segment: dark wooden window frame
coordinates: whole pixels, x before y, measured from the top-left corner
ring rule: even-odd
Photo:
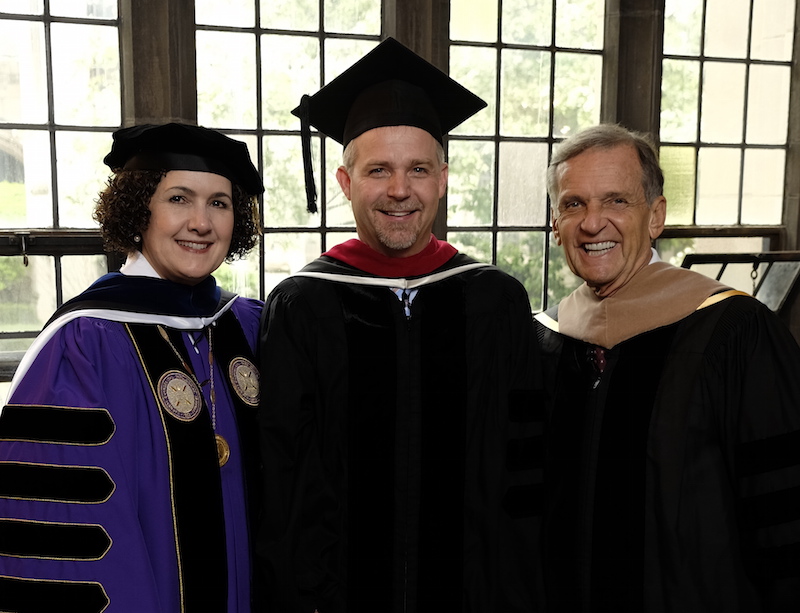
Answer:
[[[197,123],[197,111],[194,0],[120,0],[118,24],[120,40],[123,125],[177,121]],[[659,124],[664,0],[606,0],[606,17],[601,120],[620,123],[632,129],[657,134]],[[396,38],[445,71],[449,64],[449,0],[383,0],[382,33]],[[782,226],[705,227],[698,226],[668,227],[662,238],[716,236],[766,236],[771,250],[797,250],[800,233],[800,170],[786,173]],[[0,256],[51,255],[55,257],[104,253],[98,231],[90,230],[1,229],[0,234]],[[787,169],[800,169],[800,44],[795,44],[792,61]],[[446,196],[442,200],[434,228],[436,236],[447,236]],[[120,256],[109,256],[109,270],[118,269]],[[151,63],[140,58],[160,57],[157,71]],[[0,379],[5,378],[10,365],[0,365]],[[800,14],[796,14],[795,32],[800,31]],[[54,130],[52,115],[49,126],[52,138]],[[263,264],[263,247],[259,258]]]

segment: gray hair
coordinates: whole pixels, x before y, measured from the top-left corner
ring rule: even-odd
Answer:
[[[663,173],[659,164],[658,155],[654,145],[648,135],[628,130],[616,124],[601,124],[581,131],[563,141],[558,148],[554,150],[547,172],[547,188],[552,207],[556,210],[559,185],[557,173],[560,164],[590,149],[598,148],[607,149],[622,145],[631,145],[636,149],[642,169],[642,184],[648,205],[663,194]]]
[[[344,166],[348,173],[351,173],[357,157],[357,151],[356,146],[357,138],[350,141],[344,149],[342,160],[342,165]],[[436,141],[436,151],[437,161],[440,166],[445,163],[445,153],[442,144]]]

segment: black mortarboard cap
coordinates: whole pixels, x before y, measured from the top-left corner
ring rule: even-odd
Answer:
[[[312,96],[303,96],[301,104],[291,112],[300,118],[308,205],[309,212],[316,212],[316,198],[310,154],[310,125],[344,146],[361,134],[376,127],[407,125],[418,127],[427,131],[441,143],[445,134],[486,106],[484,101],[434,66],[394,39],[388,38]]]
[[[251,160],[246,144],[213,130],[199,126],[177,123],[160,124],[144,124],[114,131],[112,148],[103,161],[114,171],[123,170],[184,170],[210,172],[223,176],[239,186],[249,195],[258,195],[264,192],[262,180]]]

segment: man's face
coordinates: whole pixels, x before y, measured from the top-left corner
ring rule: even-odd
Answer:
[[[557,169],[558,189],[557,201],[553,203],[553,231],[559,245],[563,245],[567,261],[572,271],[587,282],[601,298],[611,295],[628,282],[635,273],[648,264],[651,258],[650,244],[663,230],[666,212],[666,199],[661,195],[648,206],[643,189],[641,165],[635,148],[631,145],[620,145],[615,147],[590,149],[562,163]]]
[[[390,257],[407,257],[418,253],[428,244],[439,200],[445,194],[448,173],[446,164],[440,164],[437,158],[436,140],[426,131],[412,126],[389,126],[372,129],[353,139],[356,150],[353,166],[349,172],[343,166],[338,169],[337,178],[345,196],[351,201],[359,238],[376,251]]]

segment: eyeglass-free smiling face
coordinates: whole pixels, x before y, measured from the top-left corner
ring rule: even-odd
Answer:
[[[202,281],[217,269],[227,256],[232,240],[234,221],[232,186],[229,179],[213,173],[193,171],[173,170],[166,174],[157,187],[148,206],[151,213],[148,226],[142,234],[142,253],[150,264],[162,278],[189,285],[194,285]]]
[[[436,140],[427,131],[411,126],[386,126],[372,129],[358,136],[353,143],[357,148],[354,163],[349,171],[343,166],[338,169],[337,178],[346,197],[351,201],[359,238],[376,251],[390,257],[408,257],[421,251],[428,243],[440,199],[445,193],[448,173],[447,164],[439,163]]]
[[[563,245],[569,267],[602,297],[610,296],[627,283],[651,258],[650,242],[660,235],[664,227],[666,211],[666,199],[661,195],[648,205],[642,182],[642,168],[635,148],[629,144],[614,147],[589,149],[561,163],[557,169],[558,185],[558,197],[553,210],[553,231],[558,244]]]

